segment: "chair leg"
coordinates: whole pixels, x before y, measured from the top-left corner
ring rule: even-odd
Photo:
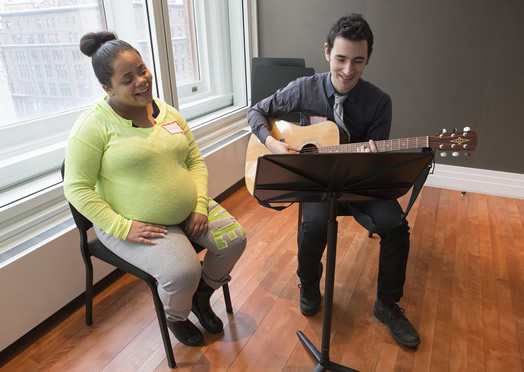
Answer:
[[[163,307],[163,305],[159,297],[156,285],[150,282],[147,282],[152,292],[154,302],[158,320],[160,329],[162,336],[169,368],[175,368],[176,364],[171,343],[168,331],[167,324],[166,316]]]
[[[301,230],[300,229],[302,222],[302,203],[297,203],[299,204],[298,211],[298,217],[297,226],[297,230]]]
[[[85,317],[85,321],[88,326],[92,325],[92,314],[93,292],[94,292],[93,287],[93,268],[91,260],[89,257],[84,258],[86,273],[86,305],[85,303],[86,310]]]
[[[228,283],[225,283],[222,287],[223,291],[225,304],[227,313],[233,313],[232,305],[231,300],[229,288]]]

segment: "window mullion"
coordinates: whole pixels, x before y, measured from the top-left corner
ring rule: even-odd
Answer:
[[[173,53],[171,43],[171,36],[169,20],[169,16],[167,0],[147,0],[147,6],[149,19],[149,23],[151,28],[151,42],[153,46],[154,66],[149,66],[154,70],[160,96],[163,99],[169,104],[178,108],[178,96],[176,88],[176,78],[175,74]]]

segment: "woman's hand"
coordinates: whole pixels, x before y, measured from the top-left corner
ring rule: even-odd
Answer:
[[[133,220],[132,223],[131,228],[125,240],[130,242],[148,244],[153,245],[157,243],[152,240],[147,239],[149,238],[161,238],[168,232],[165,226],[151,224]]]
[[[191,239],[195,239],[203,235],[207,232],[208,226],[208,216],[204,215],[197,212],[192,212],[186,220],[184,229],[187,236]]]

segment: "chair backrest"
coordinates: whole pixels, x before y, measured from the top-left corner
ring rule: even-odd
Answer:
[[[253,57],[251,60],[251,106],[254,106],[258,102],[276,92],[276,90],[285,86],[294,79],[284,77],[280,73],[277,79],[281,82],[268,82],[267,79],[268,75],[267,70],[268,66],[285,66],[289,68],[306,68],[306,61],[302,58],[277,58]]]
[[[80,231],[85,232],[90,229],[93,225],[91,221],[90,221],[79,212],[77,210],[74,206],[69,203],[68,203],[72,213],[73,217],[74,220],[77,227]],[[61,171],[62,179],[64,179],[65,171],[65,160],[62,164]]]
[[[306,67],[304,59],[298,58],[272,58],[254,57],[252,60],[252,74],[251,97],[251,105],[253,106],[261,100],[273,94],[279,89],[284,87],[289,83],[303,76],[310,76],[314,74],[314,69]],[[299,114],[288,114],[278,118],[297,123],[300,119]]]

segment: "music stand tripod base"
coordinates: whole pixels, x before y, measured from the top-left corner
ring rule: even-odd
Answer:
[[[329,361],[323,365],[321,361],[321,356],[320,352],[316,348],[302,332],[303,331],[297,331],[297,335],[302,343],[311,354],[319,363],[315,368],[314,372],[319,372],[329,370],[327,371],[332,371],[336,372],[340,371],[345,372],[358,372],[360,371]]]

